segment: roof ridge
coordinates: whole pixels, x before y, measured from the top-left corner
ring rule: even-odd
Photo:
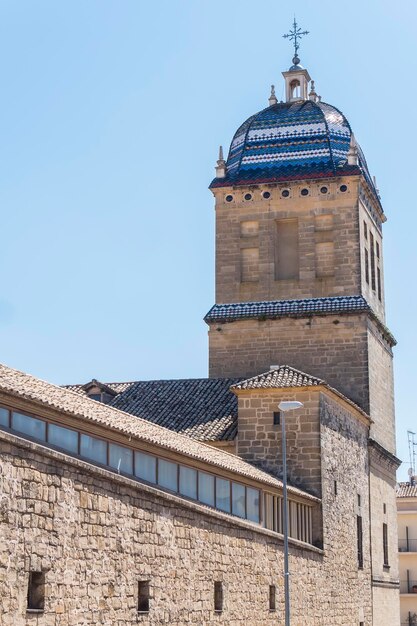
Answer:
[[[302,376],[302,377],[317,381],[317,383],[322,384],[329,387],[328,383],[322,379],[308,373],[286,364],[282,364],[284,365],[279,365],[257,375],[250,377],[239,382],[231,386],[231,389],[238,389],[241,385],[249,383],[256,381],[260,381],[264,378],[271,374],[272,376],[276,372],[282,372],[289,371],[297,374]],[[282,386],[278,386],[275,388],[281,388]],[[275,386],[271,385],[272,389]],[[312,386],[310,385],[304,385],[307,386]]]

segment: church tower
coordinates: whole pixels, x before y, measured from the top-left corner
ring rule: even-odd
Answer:
[[[220,151],[215,178],[209,186],[215,198],[216,226],[216,303],[205,317],[209,330],[209,377],[253,377],[283,363],[321,379],[355,404],[371,418],[368,444],[372,575],[375,624],[384,622],[384,605],[391,593],[399,595],[387,561],[388,541],[392,563],[396,558],[395,493],[395,430],[392,353],[395,340],[385,324],[382,226],[386,220],[375,180],[370,175],[364,155],[345,116],[338,108],[322,101],[307,70],[300,66],[297,42],[292,66],[283,73],[285,84],[285,101],[278,102],[273,85],[267,107],[251,116],[235,132],[226,161]],[[393,520],[391,535],[387,536],[388,518]]]
[[[382,226],[386,220],[377,188],[369,173],[365,159],[346,118],[336,107],[321,101],[307,71],[296,61],[284,75],[287,101],[278,103],[272,88],[269,106],[245,121],[234,135],[227,160],[220,154],[214,179],[210,186],[215,198],[216,222],[216,303],[204,318],[209,326],[209,377],[249,377],[269,369],[271,365],[285,363],[325,380],[372,415],[374,437],[392,453],[395,449],[393,404],[392,348],[396,342],[385,325]]]

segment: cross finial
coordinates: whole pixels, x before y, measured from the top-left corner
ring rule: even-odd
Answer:
[[[309,34],[309,31],[302,31],[298,24],[294,15],[294,21],[292,26],[292,30],[289,31],[289,33],[284,34],[283,37],[288,39],[293,42],[294,48],[294,55],[293,62],[295,65],[299,64],[300,60],[298,56],[298,52],[300,45],[299,40],[305,35]]]

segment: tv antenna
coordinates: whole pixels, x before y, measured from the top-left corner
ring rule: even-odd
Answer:
[[[416,433],[412,431],[408,430],[407,432],[408,438],[409,458],[410,466],[408,474],[409,474],[411,480],[411,478],[416,476],[416,471],[417,443],[415,439]]]

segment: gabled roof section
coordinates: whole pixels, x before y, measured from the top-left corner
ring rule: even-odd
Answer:
[[[287,365],[279,365],[272,368],[268,371],[253,377],[240,381],[232,386],[231,389],[234,393],[245,390],[270,389],[280,389],[310,387],[323,387],[348,404],[365,418],[366,421],[371,422],[370,416],[360,407],[354,402],[322,379],[318,378]]]
[[[114,398],[110,400],[109,405],[133,415],[137,416],[174,431],[202,441],[232,441],[237,435],[237,401],[235,396],[230,390],[230,386],[241,379],[204,379],[160,380],[140,381],[125,383],[106,383],[105,386],[115,390],[120,390]],[[86,385],[72,385],[67,388],[86,396]]]
[[[39,407],[53,408],[63,414],[85,420],[86,424],[99,425],[123,434],[142,442],[157,446],[206,463],[213,466],[259,481],[277,488],[282,488],[282,481],[248,463],[237,456],[160,426],[107,405],[90,399],[79,393],[49,383],[0,364],[0,391],[8,396],[26,400]],[[318,501],[315,497],[295,487],[289,487],[290,492]]]
[[[402,482],[397,485],[396,492],[396,498],[408,498],[413,497],[417,498],[417,483],[411,484],[408,482]]]
[[[232,390],[253,389],[286,388],[315,386],[320,385],[327,385],[324,381],[286,365],[282,365],[272,369],[264,373],[239,382],[231,387]]]

